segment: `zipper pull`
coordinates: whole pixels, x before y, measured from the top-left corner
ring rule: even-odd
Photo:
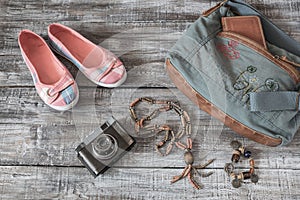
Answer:
[[[202,15],[203,17],[207,17],[209,15],[213,12],[215,11],[226,3],[228,0],[225,0],[219,3],[213,7],[203,12]]]
[[[288,60],[286,56],[281,56],[275,55],[274,57],[279,60],[294,66],[297,67],[299,67],[300,69],[300,64],[297,63],[292,61]]]

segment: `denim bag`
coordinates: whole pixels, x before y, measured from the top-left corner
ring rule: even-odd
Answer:
[[[171,49],[166,60],[166,69],[173,83],[200,108],[219,120],[239,134],[262,144],[270,146],[286,145],[292,140],[300,125],[299,104],[299,87],[300,75],[298,69],[300,61],[300,44],[291,38],[250,5],[240,0],[229,0],[221,3],[203,13],[201,17],[191,25]],[[230,31],[224,31],[221,17],[231,17],[234,16],[259,16],[265,41],[266,48],[250,38]],[[249,33],[253,27],[249,26]]]

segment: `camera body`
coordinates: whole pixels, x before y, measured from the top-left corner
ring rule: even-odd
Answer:
[[[102,125],[93,131],[76,149],[77,155],[80,160],[95,178],[100,174],[102,174],[109,168],[127,152],[132,148],[135,143],[134,139],[130,136],[122,126],[112,117]]]

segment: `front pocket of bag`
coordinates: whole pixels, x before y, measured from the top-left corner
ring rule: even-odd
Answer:
[[[265,58],[269,60],[277,66],[287,72],[292,79],[293,79],[296,84],[300,81],[300,76],[298,70],[290,64],[288,62],[290,61],[286,61],[282,60],[280,55],[273,55],[263,47],[263,46],[252,40],[239,34],[230,32],[220,32],[217,37],[225,38],[236,42],[237,45],[239,43],[254,51],[258,53]]]
[[[272,91],[292,91],[296,90],[296,85],[299,81],[299,73],[294,67],[279,60],[258,44],[257,43],[237,34],[226,32],[222,32],[200,49],[193,60],[202,60],[202,63],[193,63],[194,66],[205,66],[198,70],[205,74],[222,87],[235,98],[237,103],[242,104],[247,109],[249,109],[249,98],[248,94],[251,92]],[[281,112],[261,112],[257,113],[253,113],[271,122],[272,122],[279,116]],[[205,65],[203,63],[205,58],[207,62]]]

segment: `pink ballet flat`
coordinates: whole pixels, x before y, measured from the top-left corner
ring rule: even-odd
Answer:
[[[50,49],[47,44],[40,36],[29,30],[22,30],[19,35],[18,41],[21,51],[24,60],[31,73],[37,92],[41,98],[47,105],[56,110],[61,111],[65,111],[75,106],[79,98],[79,93],[77,85],[72,76],[66,68],[54,55]]]
[[[101,47],[96,45],[72,29],[63,25],[55,23],[50,25],[48,29],[49,42],[51,47],[55,51],[69,60],[89,79],[96,84],[101,86],[110,88],[119,86],[126,80],[127,74],[124,66],[122,62],[111,52]]]

